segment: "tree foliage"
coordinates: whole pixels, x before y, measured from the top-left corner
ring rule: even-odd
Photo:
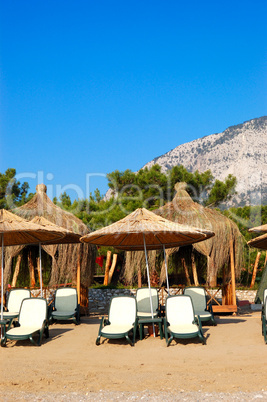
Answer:
[[[152,210],[156,209],[173,199],[175,192],[174,186],[178,182],[186,182],[188,186],[187,190],[194,200],[206,205],[212,204],[217,207],[220,202],[224,201],[230,198],[236,183],[236,179],[230,175],[223,183],[217,179],[213,185],[214,179],[209,169],[204,174],[197,171],[193,173],[187,171],[185,167],[181,166],[176,166],[166,172],[162,172],[160,165],[154,165],[150,168],[146,168],[142,169],[136,173],[128,169],[122,172],[117,170],[107,175],[109,188],[113,191],[113,195],[108,199],[101,197],[98,189],[88,200],[75,201],[70,208],[93,230],[94,230],[112,223],[122,218],[133,211],[137,208],[142,207]],[[213,189],[216,182],[216,187],[213,191]]]
[[[13,208],[14,206],[18,206],[22,205],[29,200],[29,196],[28,198],[27,195],[29,188],[29,184],[26,182],[21,183],[15,178],[16,174],[16,170],[12,168],[8,168],[5,173],[0,173],[0,209],[4,208],[9,209]]]

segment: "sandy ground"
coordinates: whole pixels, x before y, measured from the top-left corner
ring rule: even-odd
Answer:
[[[261,334],[260,312],[244,311],[235,316],[216,316],[217,326],[203,326],[203,331],[207,341],[207,345],[202,345],[197,339],[173,341],[167,349],[165,340],[146,336],[141,342],[138,338],[133,348],[124,340],[101,340],[101,346],[95,345],[100,320],[97,318],[83,317],[80,325],[76,326],[72,323],[53,324],[50,328],[50,339],[43,338],[42,347],[35,347],[28,341],[7,342],[7,346],[0,349],[1,374],[0,379],[1,400],[6,401],[17,399],[24,400],[133,400],[248,400],[258,399],[267,400],[267,377],[266,373],[267,349]]]

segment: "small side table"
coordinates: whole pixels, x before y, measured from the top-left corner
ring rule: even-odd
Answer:
[[[154,324],[158,324],[160,333],[160,338],[163,339],[162,321],[162,319],[161,317],[157,317],[155,318],[146,318],[138,319],[139,330],[140,336],[140,340],[144,339],[143,338],[144,325]]]

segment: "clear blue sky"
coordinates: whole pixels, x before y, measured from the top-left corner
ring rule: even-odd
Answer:
[[[97,187],[104,193],[107,189],[105,174],[116,170],[138,170],[147,162],[183,143],[224,130],[228,127],[267,114],[267,78],[266,65],[267,55],[266,0],[220,1],[136,0],[132,1],[82,0],[0,0],[0,132],[1,138],[0,173],[13,166],[22,181],[28,181],[33,192],[38,180],[50,185],[50,194],[57,195],[61,188],[77,188],[77,195],[74,190],[67,191],[73,199],[86,194],[86,178],[90,177],[90,192]]]

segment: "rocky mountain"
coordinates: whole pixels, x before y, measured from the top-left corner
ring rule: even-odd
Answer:
[[[183,165],[190,171],[198,171],[203,172],[210,169],[213,175],[216,179],[223,180],[230,174],[234,175],[237,179],[236,195],[230,204],[237,206],[267,204],[267,116],[253,119],[238,125],[229,127],[221,133],[213,134],[204,137],[178,146],[172,150],[148,162],[145,166],[150,167],[154,164],[161,165],[164,172],[176,165]]]

